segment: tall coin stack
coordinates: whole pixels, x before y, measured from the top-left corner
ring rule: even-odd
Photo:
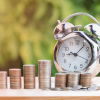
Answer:
[[[23,65],[23,69],[24,83],[24,89],[34,89],[35,87],[35,65]]]
[[[92,77],[91,73],[82,73],[80,77],[80,85],[82,85],[84,87],[91,87],[91,81]]]
[[[0,89],[6,89],[7,87],[7,72],[5,71],[0,71]]]
[[[51,61],[49,60],[38,60],[38,73],[39,83],[39,87],[40,89],[51,88]]]
[[[79,85],[80,74],[78,73],[68,73],[68,74],[67,87],[73,87]]]
[[[55,87],[59,87],[63,88],[66,87],[67,78],[67,74],[65,73],[56,73],[55,76]]]
[[[10,88],[13,89],[21,89],[21,69],[16,69],[18,68],[14,69],[9,69],[10,83]]]

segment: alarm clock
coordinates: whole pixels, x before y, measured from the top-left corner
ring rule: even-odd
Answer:
[[[78,12],[80,13],[75,13],[66,17],[61,23],[60,20],[57,20],[57,25],[54,30],[53,35],[55,40],[58,40],[55,46],[53,56],[55,66],[59,73],[60,72],[80,72],[80,73],[84,72],[88,73],[87,72],[92,74],[92,77],[96,76],[99,72],[100,71],[99,56],[99,48],[97,40],[95,37],[99,38],[100,30],[100,25],[96,19],[92,16],[86,13]],[[66,22],[70,17],[76,16],[77,15],[85,15],[93,19],[96,23],[97,24],[93,23],[89,24],[84,27],[87,31],[89,31],[92,35],[89,34],[83,31],[79,31],[79,29],[83,25],[78,25],[74,26],[72,23]],[[78,30],[76,30],[77,28]]]

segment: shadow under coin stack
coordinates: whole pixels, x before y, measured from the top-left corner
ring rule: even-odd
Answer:
[[[59,87],[63,88],[66,87],[67,78],[67,74],[63,73],[56,73],[55,76],[55,87]]]
[[[16,69],[18,68],[14,69],[9,69],[10,83],[10,89],[21,89],[21,69]]]
[[[68,74],[67,87],[73,87],[79,85],[80,74],[78,73],[68,73]]]
[[[23,65],[23,69],[24,83],[24,89],[34,89],[35,87],[35,65]]]
[[[82,73],[80,77],[80,85],[82,85],[82,87],[91,87],[91,83],[93,83],[91,81],[92,77],[91,73]]]
[[[38,73],[39,83],[39,87],[40,89],[51,88],[51,61],[49,60],[38,60]]]
[[[7,72],[5,71],[0,71],[0,89],[6,89],[7,87]]]

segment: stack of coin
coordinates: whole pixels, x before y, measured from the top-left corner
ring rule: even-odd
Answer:
[[[66,87],[67,78],[67,74],[65,73],[56,73],[55,76],[55,87],[59,87],[63,88]]]
[[[0,71],[0,89],[6,89],[7,87],[7,72],[5,71]]]
[[[73,87],[79,85],[80,73],[68,73],[67,86],[68,87]]]
[[[80,85],[82,85],[84,87],[91,87],[91,81],[92,77],[91,73],[82,73],[80,79]]]
[[[35,87],[35,65],[23,65],[23,69],[24,83],[24,89],[34,89]]]
[[[47,88],[51,88],[51,61],[49,60],[38,60],[38,74],[39,84],[39,88],[42,89]]]
[[[9,69],[10,83],[10,88],[13,89],[21,89],[21,69],[16,69],[18,68],[14,69]]]

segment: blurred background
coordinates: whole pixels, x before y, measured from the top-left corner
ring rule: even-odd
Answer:
[[[43,59],[47,60],[51,60],[51,68],[52,72],[51,73],[53,77],[57,71],[54,65],[53,60],[53,50],[55,45],[57,41],[53,39],[53,30],[57,24],[56,22],[58,19],[62,21],[64,19],[69,15],[73,13],[80,12],[84,12],[93,15],[100,23],[100,0],[0,0],[0,70],[4,70],[8,71],[9,68],[23,68],[23,64],[33,64],[35,65],[36,77],[38,74],[38,60]],[[83,15],[79,16],[73,17],[68,20],[70,22],[74,24],[75,25],[82,25],[82,28],[79,30],[85,30],[83,29],[86,24],[93,23],[94,21],[88,17]]]

